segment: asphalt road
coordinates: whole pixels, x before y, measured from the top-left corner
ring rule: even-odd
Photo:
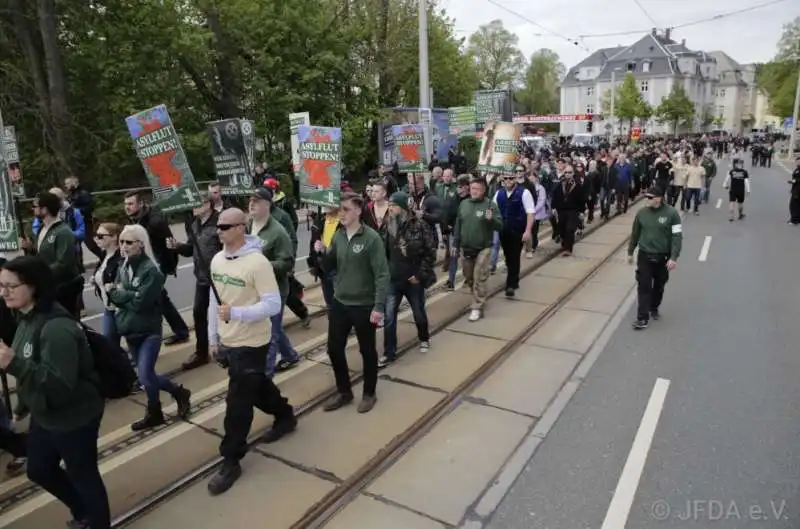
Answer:
[[[800,284],[797,265],[800,260],[800,228],[788,225],[788,173],[779,168],[753,170],[753,194],[745,202],[746,220],[728,223],[725,200],[716,210],[717,199],[724,196],[721,176],[714,184],[712,200],[697,217],[690,215],[684,221],[684,252],[668,284],[660,321],[639,332],[631,330],[635,306],[628,312],[578,390],[485,527],[492,529],[653,529],[657,528],[784,529],[800,527],[800,444],[800,376]]]
[[[191,309],[193,302],[195,283],[192,260],[182,257],[179,262],[177,277],[169,276],[166,283],[170,297],[178,310]],[[88,278],[91,272],[86,273],[86,285],[84,293],[85,316],[83,322],[98,330],[100,329],[101,317],[103,308],[100,300],[94,293],[93,287],[89,286]],[[308,254],[310,239],[310,232],[307,228],[304,217],[302,217],[297,233],[298,239],[298,257],[296,265],[296,271],[302,283],[302,272],[307,270],[306,258]],[[187,240],[183,224],[172,225],[173,236],[180,241]],[[96,258],[84,248],[85,260],[88,269],[93,269]]]

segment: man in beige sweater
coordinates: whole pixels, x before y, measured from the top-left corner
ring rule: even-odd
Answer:
[[[685,190],[684,192],[686,197],[685,204],[687,210],[691,207],[693,201],[693,213],[699,216],[699,206],[702,196],[702,191],[705,187],[706,172],[705,168],[701,165],[701,158],[696,156],[693,159],[690,165],[687,169],[687,177]]]

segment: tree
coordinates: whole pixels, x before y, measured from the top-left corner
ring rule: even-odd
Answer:
[[[652,113],[652,109],[642,96],[633,74],[628,73],[625,77],[621,85],[616,89],[616,93],[614,99],[614,118],[627,121],[629,126],[629,131],[633,127],[633,123],[636,118],[645,120],[649,118]],[[609,89],[603,95],[602,102],[604,114],[610,115],[611,109],[611,90]]]
[[[549,49],[539,49],[532,54],[524,79],[524,88],[516,95],[521,105],[520,112],[542,115],[559,113],[560,83],[565,73],[566,69],[556,53]]]
[[[673,133],[677,135],[679,125],[693,119],[695,111],[694,103],[690,99],[682,85],[674,84],[668,97],[664,98],[655,110],[655,114],[658,120],[662,123],[668,123],[672,125]]]
[[[792,112],[798,79],[798,71],[800,67],[800,16],[791,22],[784,25],[783,33],[778,43],[778,50],[774,59],[760,68],[758,74],[758,86],[769,96],[770,109],[771,113],[778,116],[790,116]]]
[[[714,118],[712,122],[715,126],[715,127],[720,128],[725,125],[725,120],[724,116],[720,113],[719,115]]]
[[[487,89],[506,88],[520,81],[525,69],[525,58],[517,47],[519,39],[516,35],[504,28],[502,20],[494,20],[488,24],[480,26],[478,30],[469,37],[468,52],[474,62],[478,80],[481,87]]]

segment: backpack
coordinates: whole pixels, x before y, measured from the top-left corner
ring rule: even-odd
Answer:
[[[99,379],[97,386],[102,397],[106,399],[117,399],[124,398],[130,395],[138,377],[131,364],[127,353],[124,349],[93,329],[80,323],[92,353],[94,367]]]
[[[124,398],[130,395],[138,377],[131,364],[126,351],[121,347],[93,329],[80,322],[76,322],[83,331],[90,349],[93,361],[93,368],[97,375],[96,385],[102,398],[111,400]],[[38,351],[38,343],[34,346]]]

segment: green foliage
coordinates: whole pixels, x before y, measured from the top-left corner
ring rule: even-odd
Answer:
[[[714,122],[715,118],[713,111],[713,104],[707,104],[703,106],[701,113],[701,125],[705,131],[708,127]]]
[[[664,98],[655,110],[654,114],[661,123],[671,123],[673,130],[677,135],[678,125],[693,119],[695,111],[694,103],[690,99],[683,86],[678,84],[673,84],[671,91],[668,97]]]
[[[146,181],[123,120],[133,113],[162,103],[167,106],[197,181],[215,179],[205,123],[220,118],[245,117],[255,121],[257,135],[264,148],[257,156],[279,172],[290,171],[288,113],[309,111],[314,124],[343,127],[344,161],[357,178],[377,162],[376,123],[385,107],[417,103],[418,81],[417,0],[279,0],[264,2],[245,0],[64,0],[54,3],[58,32],[52,48],[45,45],[36,1],[4,0],[0,12],[0,104],[7,124],[16,126],[24,176],[33,191],[51,186],[72,171],[94,190],[144,186]],[[431,77],[437,107],[468,104],[478,81],[469,55],[462,49],[463,39],[456,38],[452,20],[434,6],[429,10],[429,49]],[[47,50],[60,53],[62,77],[45,58]],[[53,100],[55,81],[63,81],[65,101]],[[118,207],[122,197],[114,197],[108,208]],[[55,119],[59,108],[67,117],[66,121]],[[33,46],[26,51],[24,39],[32,38]],[[65,142],[57,142],[57,132],[66,137]]]
[[[781,117],[791,116],[792,114],[800,67],[800,16],[791,22],[784,25],[783,33],[778,43],[778,51],[773,61],[762,65],[757,71],[758,86],[766,93],[769,98],[771,114]]]
[[[502,21],[498,19],[479,27],[479,29],[469,37],[468,52],[472,58],[477,72],[477,78],[480,86],[485,89],[507,88],[517,83],[525,71],[525,58],[518,48],[518,36],[504,28]]]
[[[524,79],[524,88],[516,94],[520,113],[530,113],[540,115],[555,114],[559,112],[560,91],[559,84],[565,73],[566,67],[561,63],[557,53],[549,49],[540,49],[532,54]]]

